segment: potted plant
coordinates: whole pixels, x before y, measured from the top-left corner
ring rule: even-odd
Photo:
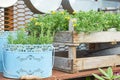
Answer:
[[[53,40],[53,35],[50,33],[51,31],[50,27],[42,27],[39,31],[39,33],[38,33],[35,31],[29,32],[31,33],[26,32],[26,30],[24,29],[19,30],[21,31],[17,31],[17,33],[16,37],[14,37],[10,35],[8,37],[8,43],[4,48],[3,65],[4,70],[3,73],[4,76],[10,78],[21,78],[19,77],[27,75],[32,76],[34,76],[42,78],[50,77],[52,75],[53,59],[53,50],[54,48],[52,44]]]
[[[51,14],[37,15],[39,16],[31,18],[29,23],[26,24],[25,30],[21,30],[17,32],[17,36],[15,37],[14,37],[10,35],[8,37],[8,44],[4,47],[5,49],[4,59],[3,63],[4,62],[3,66],[4,68],[4,72],[3,72],[5,77],[14,78],[20,78],[21,76],[28,75],[33,75],[44,78],[44,77],[48,77],[52,75],[53,58],[52,55],[53,50],[53,46],[52,44],[54,35],[57,31],[66,30],[68,29],[67,25],[70,18],[68,12],[64,11],[57,12],[51,11]]]

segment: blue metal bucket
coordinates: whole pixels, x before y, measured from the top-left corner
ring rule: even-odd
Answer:
[[[22,76],[29,75],[36,76],[42,78],[50,77],[52,74],[53,62],[53,58],[52,54],[53,52],[53,48],[52,44],[42,45],[31,45],[15,44],[9,44],[5,46],[5,52],[3,58],[3,67],[4,69],[3,74],[5,77],[12,78],[20,78]]]
[[[7,42],[7,36],[6,38],[7,32],[0,32],[0,72],[3,72],[2,60],[3,48],[4,44],[8,43]]]
[[[0,72],[3,72],[2,60],[3,48],[2,48],[6,42],[5,40],[7,39],[3,38],[0,38]]]
[[[0,32],[0,72],[3,72],[3,66],[2,66],[2,54],[3,54],[3,47],[5,44],[7,44],[7,38],[9,34],[12,34],[14,37],[16,33],[15,31],[3,31],[3,32]],[[13,35],[14,34],[14,35]]]

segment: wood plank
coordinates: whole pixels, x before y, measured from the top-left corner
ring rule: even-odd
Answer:
[[[105,31],[103,32],[97,32],[89,34],[82,33],[80,34],[74,33],[73,38],[73,43],[97,43],[110,42],[120,42],[120,32],[111,32]]]
[[[30,79],[33,80],[63,80],[76,78],[90,76],[92,76],[92,73],[100,74],[101,73],[97,70],[99,69],[93,69],[95,70],[91,69],[93,70],[88,70],[79,72],[77,73],[71,74],[59,71],[55,70],[53,70],[53,73],[51,77],[42,79]],[[18,80],[16,79],[12,79],[4,78],[1,72],[0,74],[0,80]],[[120,70],[120,66],[118,67],[114,67],[113,70],[115,72],[119,72]],[[25,79],[23,80],[27,80],[29,79]],[[106,70],[106,68],[103,69]],[[20,80],[20,79],[19,78],[19,80]]]
[[[76,65],[76,47],[74,46],[69,46],[68,57],[73,60],[72,65],[71,73],[73,73],[77,72]]]
[[[77,23],[77,19],[75,18],[71,18],[69,21],[69,31],[74,31],[74,26],[72,25]]]
[[[77,58],[77,64],[76,62],[77,68],[77,70],[84,70],[97,68],[102,67],[113,66],[120,65],[120,55],[110,55],[108,56],[103,56],[95,57],[81,58]]]
[[[72,64],[72,68],[71,72],[73,73],[77,72],[76,65],[76,46],[69,46],[68,55],[69,58],[73,60]]]
[[[97,32],[89,34],[83,33],[78,34],[74,32],[74,33],[70,31],[65,31],[67,32],[63,31],[61,32],[56,33],[54,40],[55,43],[72,43],[76,44],[81,43],[96,43],[111,42],[120,42],[120,32],[110,32],[106,31],[102,32]]]
[[[55,35],[54,40],[55,44],[56,42],[59,43],[72,43],[72,36],[73,36],[72,32],[68,31],[60,31],[62,32],[57,32]]]
[[[72,70],[72,59],[61,57],[55,57],[54,68],[56,69],[68,71],[69,69],[69,71]]]

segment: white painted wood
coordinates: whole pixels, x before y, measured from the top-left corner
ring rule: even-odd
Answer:
[[[55,11],[60,7],[62,0],[24,0],[26,4],[33,12],[38,13],[50,13],[51,11]]]
[[[77,11],[81,11],[79,10],[83,11],[96,10],[97,12],[98,8],[102,7],[101,6],[101,0],[96,1],[94,0],[63,0],[62,4],[64,9],[66,9],[70,12]]]
[[[9,7],[15,4],[18,0],[0,0],[0,7],[4,7],[5,9],[5,7]]]

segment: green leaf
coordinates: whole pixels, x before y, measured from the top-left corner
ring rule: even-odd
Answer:
[[[103,70],[99,68],[99,71],[105,76],[109,78],[110,78],[108,74]]]
[[[86,80],[91,80],[91,78],[90,77],[86,77]]]
[[[113,78],[114,79],[120,79],[120,75],[116,75],[118,76],[114,75]]]
[[[109,80],[109,78],[104,76],[100,76],[106,80]]]
[[[100,80],[105,80],[105,79],[96,74],[92,74],[94,77]]]
[[[110,66],[107,70],[107,74],[108,74],[111,79],[113,75],[113,73],[112,68]]]

